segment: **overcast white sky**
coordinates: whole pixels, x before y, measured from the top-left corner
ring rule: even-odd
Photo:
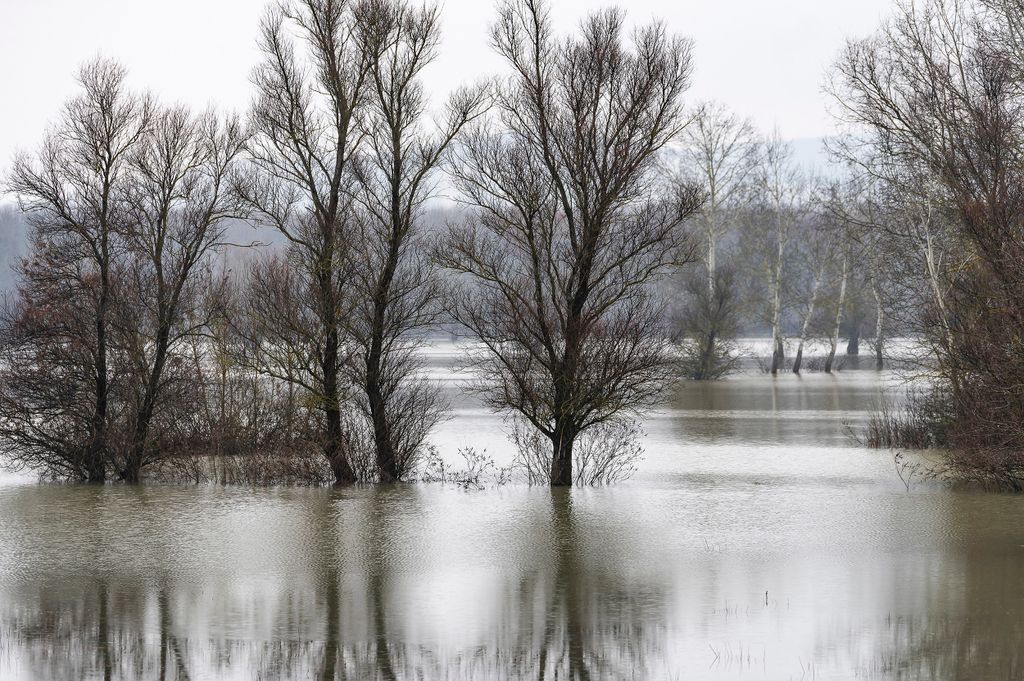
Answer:
[[[264,0],[0,0],[0,175],[16,149],[33,150],[63,101],[75,92],[73,74],[78,64],[98,54],[118,59],[130,68],[132,85],[153,90],[165,100],[244,111],[250,95],[248,75],[258,56],[254,47],[257,25],[265,4]],[[628,8],[631,22],[663,18],[673,32],[692,37],[696,43],[696,73],[690,99],[719,99],[767,129],[777,124],[784,136],[792,138],[817,137],[832,131],[821,89],[824,74],[847,36],[867,36],[891,10],[893,0],[636,0],[616,3]],[[448,0],[443,4],[444,36],[441,55],[427,76],[431,90],[440,96],[459,84],[498,70],[501,64],[489,51],[486,34],[494,8],[492,0]],[[553,0],[558,28],[569,31],[585,12],[610,4],[602,0]]]

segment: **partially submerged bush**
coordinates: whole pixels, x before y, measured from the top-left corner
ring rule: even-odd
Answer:
[[[608,485],[630,478],[636,471],[636,465],[643,457],[643,448],[640,442],[644,432],[634,420],[620,419],[596,425],[582,433],[577,440],[573,452],[574,484],[578,486]],[[513,423],[511,438],[518,451],[512,465],[515,472],[523,476],[528,484],[546,485],[550,483],[551,457],[552,443],[542,434],[527,424],[516,419]]]
[[[949,402],[935,389],[923,390],[910,388],[900,406],[894,405],[891,400],[883,399],[870,414],[864,442],[870,448],[888,448],[921,449],[946,447],[949,441],[949,430],[951,426],[951,416],[949,412]]]
[[[260,486],[281,485],[300,485],[321,486],[333,483],[333,474],[326,460],[315,448],[285,452],[254,451],[250,453],[212,456],[208,455],[177,455],[163,459],[151,469],[150,475],[153,479],[163,482],[179,483]]]
[[[910,464],[902,451],[895,454],[897,471],[909,490],[909,479],[913,476],[945,479],[949,481],[975,483],[985,487],[1019,492],[1024,491],[1024,452],[1014,447],[972,444],[968,434],[960,430],[960,420],[955,414],[952,398],[937,387],[925,389],[909,389],[903,403],[896,405],[884,399],[870,415],[863,443],[872,448],[905,449],[944,449],[941,459],[927,466],[916,463]]]
[[[301,485],[320,486],[335,483],[334,472],[324,455],[318,434],[323,430],[317,411],[300,404],[290,405],[261,383],[262,396],[243,403],[250,409],[239,409],[237,413],[245,419],[235,417],[210,424],[202,423],[190,437],[174,443],[148,468],[145,477],[159,482],[263,486],[274,485]],[[361,414],[350,408],[342,413],[341,444],[358,482],[377,482],[372,435]]]
[[[472,447],[459,449],[459,453],[465,465],[460,468],[447,464],[434,447],[430,447],[425,454],[420,481],[447,484],[453,484],[468,489],[483,489],[489,486],[502,486],[512,480],[512,467],[497,467],[493,458],[487,455],[485,450],[478,451]]]
[[[738,369],[742,358],[734,343],[727,340],[715,340],[707,335],[703,335],[696,338],[683,341],[679,345],[679,367],[682,375],[693,380],[717,380],[725,377]]]
[[[828,358],[823,355],[816,355],[805,358],[802,363],[801,371],[808,372],[825,372]],[[846,356],[840,356],[833,359],[831,370],[833,372],[841,372],[846,366]]]
[[[726,268],[716,270],[714,286],[710,289],[705,274],[701,271],[693,271],[682,282],[682,296],[685,302],[675,315],[673,322],[679,353],[679,365],[682,375],[693,380],[718,380],[738,369],[740,356],[732,340],[736,334],[738,314],[738,300],[732,271]]]
[[[986,448],[960,448],[950,451],[944,463],[944,472],[947,477],[979,484],[985,487],[1011,491],[1017,493],[1024,491],[1024,453],[1017,449],[985,447]]]

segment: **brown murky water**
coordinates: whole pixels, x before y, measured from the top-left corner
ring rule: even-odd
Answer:
[[[11,477],[0,479],[0,679],[970,679],[1024,679],[1024,498],[915,484],[909,494],[894,473],[890,454],[851,446],[845,432],[860,421],[887,379],[870,372],[844,372],[836,376],[743,376],[713,385],[686,385],[646,423],[648,454],[634,480],[612,488],[566,492],[516,487],[471,492],[429,485],[344,490],[54,486]],[[486,447],[500,461],[509,454],[498,419],[460,396],[450,346],[431,353],[431,374],[449,385],[455,411],[435,440],[446,453],[468,444]]]

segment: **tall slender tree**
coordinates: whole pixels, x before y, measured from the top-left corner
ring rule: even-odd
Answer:
[[[757,142],[753,125],[717,102],[706,102],[700,106],[692,124],[686,127],[682,138],[683,142],[682,160],[684,173],[704,188],[706,199],[697,218],[706,243],[705,262],[709,293],[714,294],[718,243],[730,226],[731,213],[747,188],[757,161]]]
[[[290,369],[278,371],[304,388],[323,415],[324,429],[319,438],[337,483],[356,482],[356,472],[346,451],[343,407],[348,393],[345,374],[347,357],[345,321],[353,305],[350,292],[355,227],[353,162],[363,134],[359,123],[370,88],[372,57],[366,49],[366,16],[373,4],[339,0],[298,0],[274,5],[262,20],[260,46],[265,58],[252,75],[257,94],[250,115],[251,138],[248,148],[252,169],[237,183],[240,197],[252,219],[276,229],[288,240],[290,251],[285,262],[296,271],[261,282],[263,287],[285,283],[306,293],[309,314],[304,317],[301,333],[288,336],[303,347],[295,351],[314,360],[301,365],[301,376]],[[264,320],[267,324],[283,320],[277,313]]]
[[[782,368],[785,358],[783,327],[785,269],[792,231],[808,208],[807,193],[809,182],[798,166],[793,162],[792,148],[776,130],[761,145],[756,176],[757,200],[761,208],[763,233],[758,243],[764,247],[767,255],[763,265],[767,274],[768,300],[767,319],[772,333],[772,358],[770,372],[774,375]]]
[[[354,382],[362,393],[360,402],[371,427],[378,479],[387,483],[408,475],[430,430],[442,416],[444,406],[435,385],[417,376],[417,348],[421,345],[422,332],[438,321],[441,282],[424,249],[423,203],[433,194],[436,171],[461,129],[484,110],[486,90],[482,88],[461,90],[449,100],[443,120],[432,126],[427,119],[427,99],[420,74],[436,57],[440,34],[440,12],[436,3],[416,8],[403,1],[380,0],[367,18],[366,49],[370,57],[366,114],[361,118],[366,144],[355,165],[360,211],[359,255],[354,260],[354,309],[348,325],[357,348],[353,356]]]

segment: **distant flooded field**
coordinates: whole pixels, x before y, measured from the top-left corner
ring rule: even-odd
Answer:
[[[433,484],[336,489],[41,485],[26,477],[0,477],[0,679],[888,679],[1018,679],[1024,672],[1024,499],[914,481],[909,493],[895,473],[891,452],[859,448],[850,438],[883,392],[899,384],[895,375],[845,367],[840,373],[767,376],[748,366],[746,372],[717,383],[680,383],[664,407],[646,418],[646,456],[632,480],[613,487],[562,491],[514,486],[472,492]],[[452,369],[462,350],[440,343],[428,352],[428,374],[444,384],[453,410],[432,441],[447,458],[470,445],[505,463],[512,456],[502,421],[460,390],[465,377]]]

